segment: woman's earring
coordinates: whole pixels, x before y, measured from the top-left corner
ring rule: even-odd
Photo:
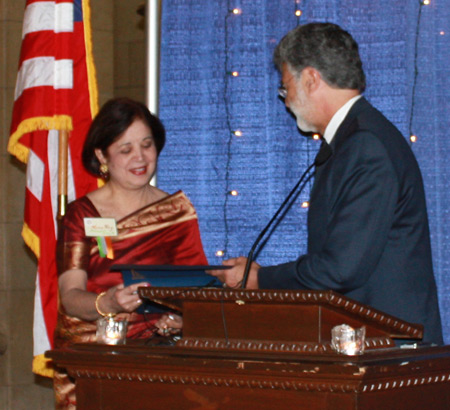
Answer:
[[[109,170],[107,164],[101,164],[99,168],[100,174],[103,179],[108,179],[109,175]]]

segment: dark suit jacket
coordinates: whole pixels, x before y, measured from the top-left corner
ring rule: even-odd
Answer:
[[[346,296],[404,320],[425,325],[424,341],[442,344],[442,334],[435,281],[432,266],[428,221],[422,177],[416,160],[407,142],[394,125],[364,99],[360,98],[353,106],[336,133],[330,145],[333,153],[323,165],[317,167],[311,195],[308,217],[308,252],[296,261],[275,266],[261,268],[258,274],[259,288],[304,289],[332,289]]]

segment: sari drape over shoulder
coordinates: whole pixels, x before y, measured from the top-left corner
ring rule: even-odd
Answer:
[[[69,205],[64,222],[64,260],[62,272],[71,269],[84,269],[88,275],[87,291],[99,293],[122,282],[121,273],[109,271],[113,264],[144,264],[203,265],[207,263],[203,250],[198,227],[197,215],[193,206],[183,192],[179,192],[141,209],[117,222],[118,236],[111,238],[114,254],[114,259],[101,258],[95,237],[85,237],[83,218],[88,217],[101,217],[92,203],[86,196]]]
[[[100,256],[96,238],[85,236],[84,217],[100,217],[99,213],[87,196],[81,198],[69,204],[63,223],[63,230],[61,238],[63,242],[63,259],[60,264],[60,273],[72,269],[81,269],[87,272],[87,291],[99,294],[111,287],[122,283],[122,273],[110,270],[113,264],[141,264],[206,265],[207,261],[201,241],[196,211],[189,200],[182,191],[178,192],[149,205],[117,221],[118,235],[111,238],[114,258],[110,259]],[[55,335],[55,347],[62,347],[74,343],[95,341],[96,323],[85,321],[66,315],[61,305]],[[143,315],[133,314],[122,314],[129,319],[127,338],[144,338],[152,335],[154,328],[153,324],[158,320],[160,314]],[[67,380],[58,384],[57,375],[55,379],[55,389],[56,395],[64,396],[67,403],[74,401],[74,392],[68,390]],[[60,408],[74,408],[69,406],[60,406]]]

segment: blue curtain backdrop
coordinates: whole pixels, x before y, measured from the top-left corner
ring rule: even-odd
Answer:
[[[446,342],[450,343],[450,162],[450,143],[448,135],[450,116],[450,0],[431,0],[428,6],[417,0],[378,1],[368,0],[163,0],[160,115],[168,131],[167,145],[160,158],[157,184],[167,192],[183,189],[197,208],[204,246],[210,263],[221,263],[222,258],[247,254],[252,243],[306,167],[313,159],[319,143],[301,135],[277,95],[280,78],[272,63],[272,51],[283,35],[298,24],[316,21],[330,21],[340,25],[351,33],[359,43],[368,82],[365,96],[395,124],[408,139],[412,133],[418,137],[412,146],[421,167],[425,182],[432,240],[434,266]],[[306,209],[301,204],[309,198],[310,181],[294,205],[267,242],[256,260],[262,265],[276,264],[297,258],[306,248]],[[219,250],[225,251],[224,257],[216,256]],[[301,16],[295,16],[295,10],[301,10]],[[241,10],[236,15],[231,11],[236,8]],[[239,195],[229,195],[234,189]],[[233,134],[241,130],[241,137]]]

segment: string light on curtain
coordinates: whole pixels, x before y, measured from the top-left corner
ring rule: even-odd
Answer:
[[[228,249],[229,241],[228,208],[229,202],[233,197],[237,197],[239,194],[237,190],[230,187],[230,176],[232,160],[232,147],[233,137],[242,137],[244,132],[240,129],[233,129],[230,109],[229,92],[231,81],[239,78],[239,71],[234,69],[232,71],[229,67],[230,63],[229,36],[230,25],[229,24],[230,19],[239,17],[243,12],[242,8],[234,7],[230,7],[230,2],[227,3],[228,9],[225,19],[224,29],[225,33],[224,46],[225,44],[225,58],[224,60],[226,76],[224,86],[224,99],[226,115],[226,122],[230,132],[230,136],[227,142],[227,159],[225,173],[225,193],[223,207],[224,231],[224,248],[215,252],[216,256],[221,257],[226,256]],[[303,17],[303,12],[300,8],[300,0],[294,0],[294,14],[297,19],[297,26],[301,23],[299,18]],[[311,147],[308,142],[306,147],[307,153],[307,160],[309,164],[311,154]],[[309,207],[309,201],[306,200],[301,203],[301,208],[306,209]],[[322,137],[318,134],[314,134],[311,138],[315,141],[320,141]],[[311,188],[311,181],[309,181],[310,186]]]
[[[430,5],[430,0],[419,1],[419,7],[417,21],[415,37],[414,52],[414,73],[412,91],[412,100],[410,113],[409,124],[409,132],[411,145],[417,141],[417,136],[412,132],[413,124],[412,126],[416,102],[416,89],[418,76],[419,72],[418,67],[418,51],[419,39],[420,25],[423,6]]]
[[[230,189],[230,169],[232,158],[232,142],[234,136],[242,137],[242,131],[234,129],[231,124],[231,115],[228,97],[229,87],[229,81],[232,79],[237,79],[240,73],[236,70],[232,71],[228,69],[229,63],[229,34],[228,36],[229,27],[228,22],[229,18],[237,17],[242,14],[242,9],[236,7],[232,8],[228,1],[228,11],[225,16],[224,31],[225,37],[224,41],[225,51],[224,65],[226,76],[224,82],[224,91],[223,96],[226,115],[226,121],[229,132],[229,137],[227,143],[227,160],[225,170],[225,190],[223,210],[224,228],[225,233],[223,250],[216,251],[216,256],[221,257],[226,255],[228,248],[229,237],[228,214],[228,202],[230,197],[235,197],[239,194],[236,190]]]
[[[300,0],[295,0],[294,9],[294,13],[297,18],[297,26],[299,23],[299,19],[302,15],[303,13],[301,9],[299,8],[300,2]]]
[[[298,26],[301,22],[299,18],[303,16],[303,11],[299,8],[300,6],[301,0],[295,0],[294,3],[294,13],[297,18],[297,24]],[[308,209],[309,207],[309,202],[310,201],[306,200],[301,202],[301,208],[303,209]],[[308,140],[307,147],[307,162],[310,163],[310,145]],[[312,139],[315,141],[320,141],[322,137],[318,134],[316,133],[312,135]],[[309,179],[308,182],[311,191],[311,179]]]

